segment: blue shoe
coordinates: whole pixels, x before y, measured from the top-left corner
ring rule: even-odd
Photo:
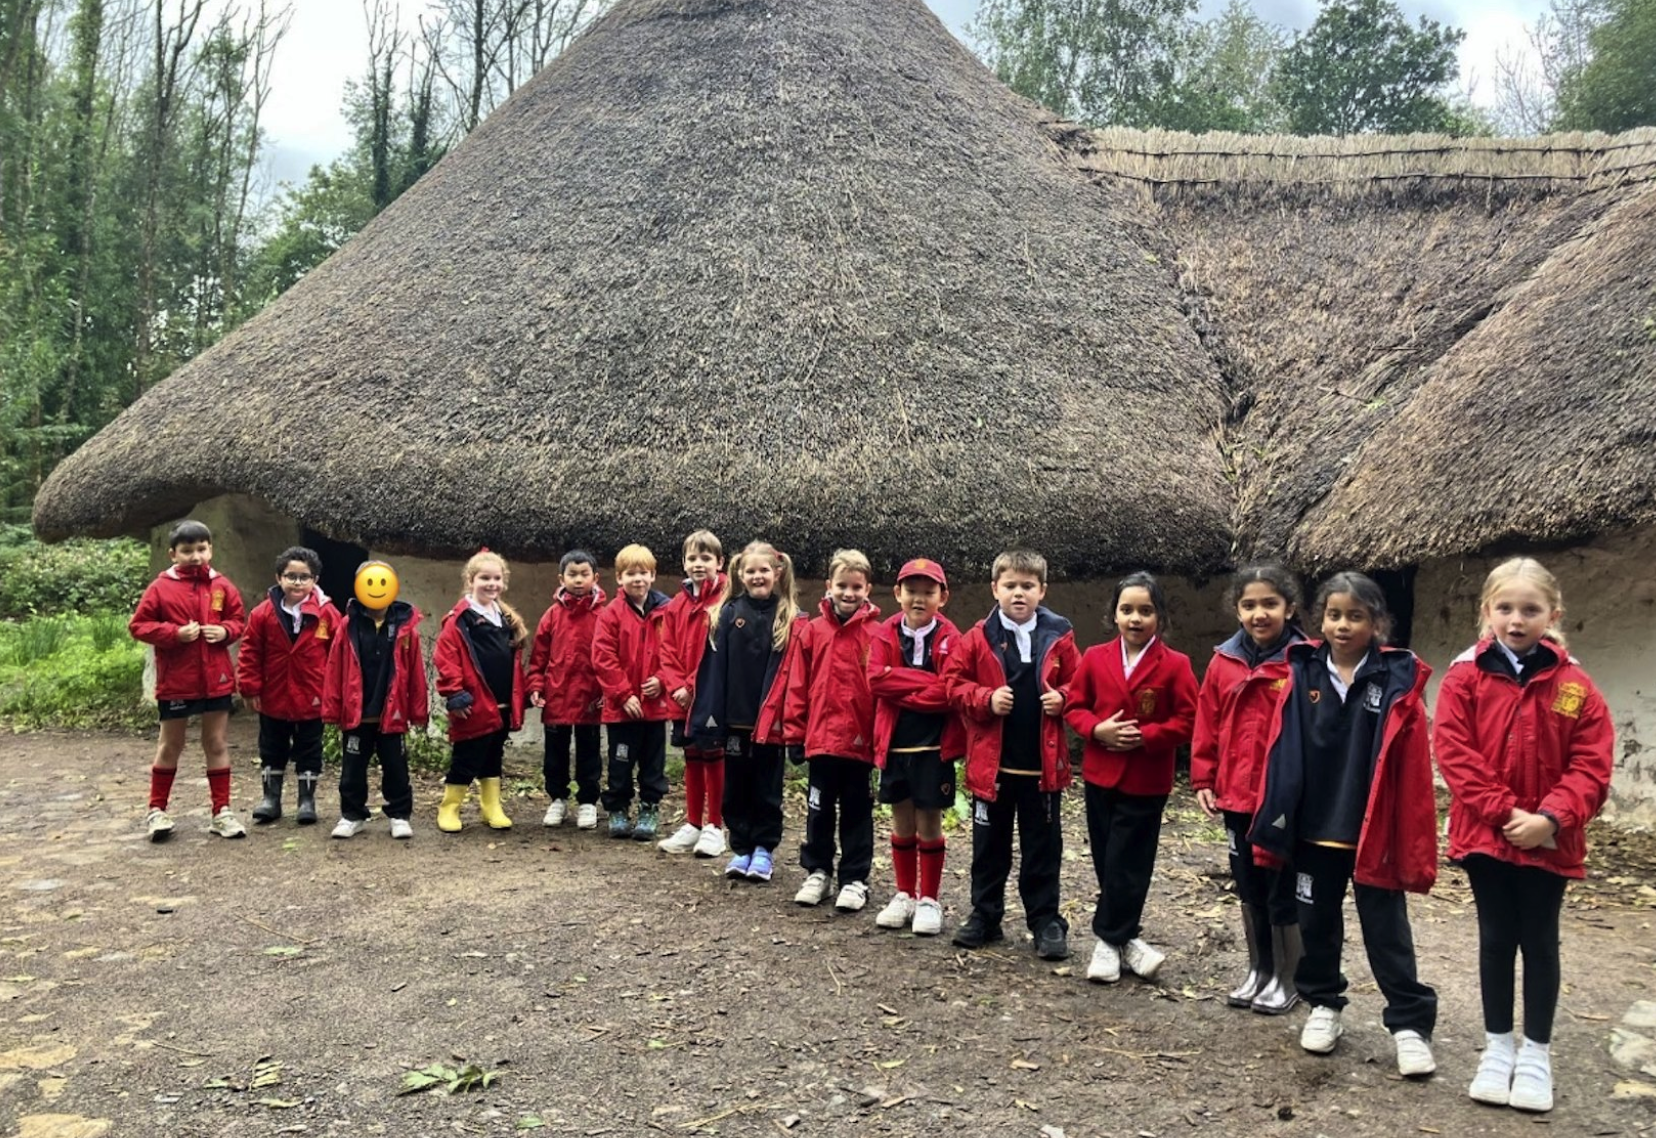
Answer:
[[[773,866],[771,852],[763,848],[759,848],[754,851],[747,873],[748,878],[754,881],[769,882],[772,877]]]
[[[632,834],[632,826],[629,820],[627,812],[623,810],[619,812],[612,812],[609,816],[609,833],[612,838],[623,839],[630,838]]]
[[[737,854],[731,858],[724,871],[727,878],[738,879],[744,879],[748,877],[753,854]]]

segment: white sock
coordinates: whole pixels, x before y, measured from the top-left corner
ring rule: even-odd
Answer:
[[[1514,1055],[1516,1050],[1515,1034],[1510,1031],[1505,1033],[1486,1032],[1486,1051],[1493,1053],[1504,1053],[1509,1056]]]

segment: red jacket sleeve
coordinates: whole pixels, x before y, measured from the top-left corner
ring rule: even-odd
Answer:
[[[433,653],[433,662],[436,672],[436,686],[438,694],[446,699],[464,690],[464,674],[460,656],[466,651],[457,619],[443,619]]]
[[[249,699],[259,699],[263,690],[263,672],[266,634],[268,630],[265,616],[270,615],[262,605],[255,608],[246,625],[246,633],[238,656],[237,669],[237,686],[243,697]]]
[[[1608,707],[1595,685],[1590,689],[1571,737],[1569,752],[1565,757],[1562,778],[1543,796],[1539,811],[1550,814],[1557,820],[1559,828],[1584,827],[1602,808],[1607,797],[1613,771],[1614,753],[1614,728]]]
[[[1516,804],[1516,796],[1474,746],[1476,664],[1451,665],[1439,688],[1435,709],[1432,742],[1439,769],[1454,798],[1486,825],[1500,827],[1508,821]]]
[[[682,688],[690,688],[694,678],[687,670],[685,655],[692,617],[691,607],[685,594],[681,591],[669,601],[662,623],[658,675],[668,696]]]
[[[606,698],[614,701],[615,706],[620,707],[632,696],[642,696],[632,683],[619,653],[620,645],[618,613],[613,602],[603,609],[598,616],[592,642],[591,657],[595,675]]]
[[[553,624],[557,601],[543,614],[535,633],[528,665],[528,674],[525,690],[527,697],[541,693],[544,697],[545,671],[550,661],[553,638]]]
[[[950,655],[944,669],[944,676],[950,702],[960,713],[980,722],[992,722],[997,718],[990,708],[990,700],[995,688],[977,681],[978,660],[987,649],[987,641],[975,630],[966,633],[959,645]]]
[[[228,579],[221,576],[226,592],[224,609],[220,616],[219,625],[225,629],[226,635],[225,645],[232,643],[241,638],[246,628],[246,609],[239,590]]]
[[[1429,726],[1423,703],[1415,699],[1399,741],[1402,767],[1397,776],[1398,800],[1393,820],[1393,837],[1390,843],[1402,888],[1408,892],[1428,893],[1434,884],[1437,872],[1439,828],[1429,740]]]
[[[1147,750],[1154,749],[1175,748],[1190,741],[1193,732],[1197,709],[1197,686],[1193,671],[1187,659],[1176,658],[1171,694],[1172,700],[1172,713],[1167,719],[1141,725],[1142,745]]]
[[[804,624],[797,632],[798,644],[787,673],[782,730],[783,740],[786,745],[797,746],[805,744],[809,723],[811,673],[815,665],[816,643],[819,626],[813,621]]]
[[[1054,646],[1053,651],[1056,657],[1056,668],[1054,674],[1054,682],[1050,685],[1051,689],[1057,691],[1067,699],[1070,686],[1081,671],[1082,656],[1076,644],[1072,631],[1063,635]]]
[[[1209,666],[1201,685],[1197,698],[1191,752],[1190,780],[1193,790],[1215,789],[1219,760],[1219,715],[1223,684],[1220,675],[1221,669],[1216,658]]]
[[[1069,687],[1064,718],[1070,727],[1086,742],[1093,742],[1093,731],[1106,717],[1099,715],[1094,705],[1096,697],[1094,675],[1097,657],[1092,652],[1083,658],[1076,677]]]
[[[429,686],[423,654],[419,629],[415,626],[406,638],[408,646],[402,666],[408,679],[409,705],[406,710],[410,722],[415,726],[426,727],[430,719],[430,703]]]
[[[349,634],[342,618],[328,653],[325,668],[321,718],[328,724],[337,725],[341,723],[344,692],[343,675],[349,653],[346,642]]]
[[[905,666],[898,656],[900,648],[881,632],[871,639],[867,673],[871,691],[876,699],[885,700],[903,709],[925,713],[945,713],[951,710],[948,692],[940,668],[935,673],[921,668]]]
[[[152,582],[146,589],[129,624],[129,632],[137,640],[143,643],[159,646],[177,646],[180,624],[166,619],[161,598],[161,591],[156,582]]]

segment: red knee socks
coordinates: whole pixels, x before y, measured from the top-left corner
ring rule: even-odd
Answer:
[[[938,900],[944,864],[945,839],[939,838],[935,840],[922,840],[918,842],[919,884],[918,897]]]
[[[176,768],[168,769],[152,766],[150,784],[149,808],[153,810],[166,810],[170,800],[170,794],[176,775]]]
[[[900,837],[894,834],[891,839],[891,844],[894,876],[898,891],[913,897],[917,895],[917,862],[916,858],[917,842],[915,837]]]
[[[703,827],[703,809],[705,797],[705,763],[696,759],[687,759],[684,770],[685,776],[685,798],[687,822],[698,828]]]
[[[228,768],[207,771],[211,803],[211,811],[214,816],[230,805],[231,791],[231,772]]]
[[[725,783],[725,762],[722,755],[703,764],[706,800],[705,814],[706,824],[716,827],[723,827],[722,800]]]

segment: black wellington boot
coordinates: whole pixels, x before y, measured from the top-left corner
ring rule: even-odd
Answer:
[[[320,778],[319,772],[301,772],[297,773],[297,790],[298,794],[297,821],[299,825],[311,825],[316,823],[318,819],[315,798],[317,784]]]
[[[263,800],[252,810],[251,815],[255,823],[265,824],[280,819],[283,812],[281,803],[285,771],[278,768],[265,767],[261,769]]]
[[[1271,934],[1266,913],[1253,905],[1243,904],[1241,913],[1249,962],[1249,970],[1242,984],[1228,994],[1227,1000],[1228,1006],[1242,1008],[1250,1007],[1271,980],[1273,971],[1273,947],[1269,939]]]

